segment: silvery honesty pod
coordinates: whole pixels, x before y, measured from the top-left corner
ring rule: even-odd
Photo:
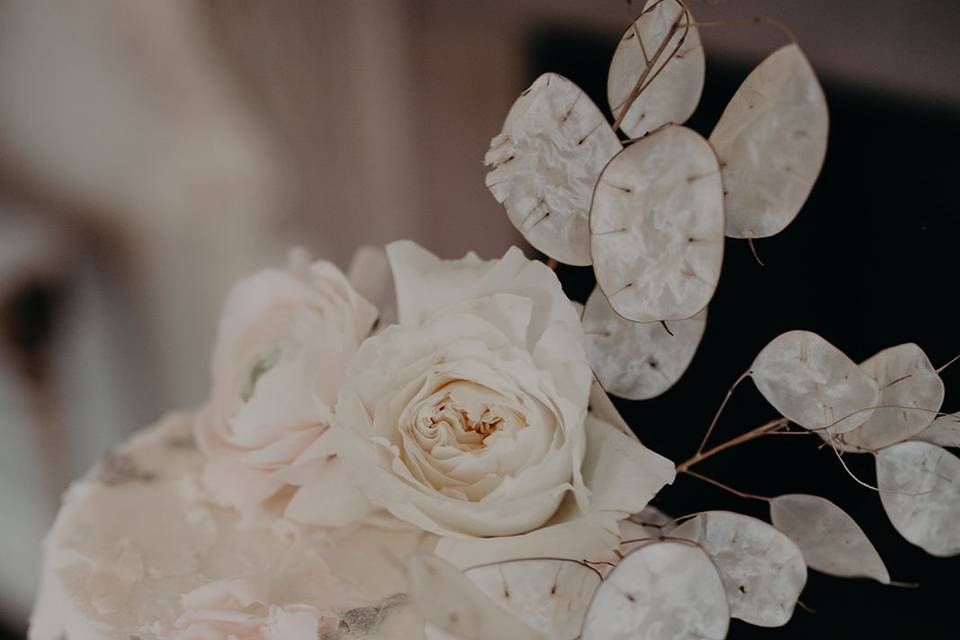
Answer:
[[[876,550],[854,519],[832,502],[822,497],[802,494],[790,494],[774,497],[770,502],[770,514],[773,525],[796,543],[809,567],[827,574],[842,577],[868,577],[884,584],[890,583],[890,577],[886,567]]]
[[[648,544],[628,554],[599,587],[584,622],[581,640],[659,640],[667,637],[673,640],[720,640],[726,636],[729,625],[729,610],[723,584],[715,566],[706,553],[696,545],[673,540]]]
[[[597,282],[616,312],[629,320],[644,322],[685,319],[694,316],[707,305],[718,283],[723,258],[724,232],[723,188],[716,156],[707,141],[692,130],[676,125],[669,125],[624,148],[604,169],[597,184],[590,212],[591,249]]]
[[[750,368],[750,375],[762,395],[785,417],[805,428],[821,430],[832,434],[847,433],[867,421],[880,398],[879,385],[842,352],[817,334],[807,331],[795,330],[782,334],[770,342],[757,356]]]
[[[924,442],[904,442],[882,450],[876,456],[877,478],[882,505],[894,527],[907,540],[935,556],[945,557],[960,554],[960,459],[939,446]]]
[[[912,439],[928,442],[942,447],[955,448],[960,448],[960,415],[956,414],[948,414],[937,417],[929,426]]]
[[[836,438],[846,449],[856,451],[876,451],[893,444],[907,440],[923,431],[930,425],[940,408],[944,397],[944,384],[922,349],[915,344],[910,343],[895,346],[882,351],[862,363],[859,367],[878,383],[880,390],[879,406],[861,426]],[[920,410],[910,410],[915,406]]]
[[[624,33],[611,60],[607,82],[607,99],[614,118],[620,120],[620,129],[631,138],[638,138],[668,123],[683,123],[691,116],[700,100],[705,77],[705,59],[698,29],[693,23],[688,9],[679,0],[648,0],[639,16]]]
[[[806,565],[800,550],[787,536],[768,524],[755,518],[727,511],[710,511],[698,515],[675,528],[671,535],[690,539],[699,544],[713,561],[723,581],[731,616],[757,626],[775,627],[785,625],[792,616],[797,601],[807,579]]]
[[[505,638],[515,638],[519,640],[546,640],[546,638],[494,603],[478,586],[452,565],[433,555],[411,557],[406,563],[406,571],[411,601],[427,622],[426,638],[438,640],[446,638],[445,633],[466,640],[501,640]]]
[[[806,200],[820,172],[825,157],[828,127],[828,115],[825,97],[810,63],[796,44],[789,44],[774,52],[752,71],[734,95],[709,137],[720,159],[726,195],[726,235],[735,238],[761,238],[777,234],[790,224]]]
[[[604,389],[618,397],[634,400],[650,399],[664,393],[678,381],[691,363],[704,332],[707,316],[706,307],[691,318],[660,323],[638,323],[625,319],[614,311],[601,290],[595,289],[587,301],[582,321],[590,363]]]
[[[535,558],[485,565],[466,569],[463,574],[475,584],[496,604],[551,640],[573,640],[579,637],[585,614],[601,581],[601,575],[594,569],[577,561],[545,558]]]
[[[516,101],[508,114],[501,133],[494,137],[484,163],[492,168],[486,177],[486,185],[497,200],[505,206],[510,220],[532,246],[562,263],[581,266],[591,264],[588,215],[594,187],[602,169],[622,146],[603,114],[578,86],[558,74],[546,73],[539,77]]]

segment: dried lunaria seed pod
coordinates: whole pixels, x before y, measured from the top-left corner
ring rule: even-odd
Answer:
[[[892,524],[905,539],[935,556],[945,557],[960,554],[960,459],[941,447],[925,442],[905,442],[884,449],[876,455],[877,479],[882,504]]]
[[[960,414],[951,414],[938,417],[925,429],[912,439],[928,442],[943,447],[960,448]]]
[[[925,354],[916,344],[908,343],[889,348],[861,363],[860,368],[878,382],[880,393],[878,407],[863,425],[847,433],[835,437],[846,450],[861,451],[877,451],[883,448],[909,439],[925,430],[932,422],[944,399],[944,384]],[[920,410],[910,410],[915,406]]]
[[[624,148],[604,169],[596,188],[590,212],[591,251],[598,284],[617,313],[630,320],[644,322],[689,319],[705,307],[714,293],[722,266],[724,217],[722,187],[717,159],[709,144],[698,134],[682,126],[669,125]]]
[[[428,640],[446,640],[448,633],[457,639],[488,640],[501,640],[505,638],[516,638],[522,640],[546,640],[543,636],[497,605],[477,586],[452,565],[435,556],[416,556],[406,562],[406,571],[411,601],[427,622],[426,636]]]
[[[511,221],[533,247],[562,263],[582,266],[591,264],[588,214],[594,187],[602,169],[621,148],[620,142],[601,111],[573,82],[556,74],[548,73],[539,77],[517,100],[508,114],[501,133],[493,139],[484,163],[494,168],[486,175],[486,184],[496,199],[504,205]]]
[[[646,526],[628,518],[620,521],[618,524],[621,540],[621,544],[618,550],[618,553],[625,555],[653,541],[662,534],[656,527]]]
[[[705,60],[698,30],[693,24],[689,12],[679,0],[648,0],[641,14],[623,35],[612,58],[607,81],[607,97],[614,118],[620,120],[620,129],[630,137],[640,137],[667,123],[683,123],[691,116],[700,100],[705,77]]]
[[[796,330],[782,334],[769,343],[758,355],[751,366],[750,374],[761,394],[786,418],[805,428],[836,434],[849,432],[869,419],[880,398],[879,384],[842,352],[817,334],[806,331]]]
[[[890,581],[889,573],[875,548],[852,517],[829,500],[818,496],[799,494],[780,495],[770,501],[770,514],[773,525],[791,539],[800,549],[807,565],[811,568],[827,574],[842,577],[862,577],[871,578],[887,585]]]
[[[648,544],[628,554],[616,567],[598,589],[584,621],[582,640],[610,640],[614,639],[657,640],[665,638],[680,640],[719,640],[725,637],[729,626],[729,610],[723,584],[714,564],[702,549],[692,544],[672,540]]]
[[[557,559],[526,559],[479,566],[465,570],[464,575],[481,589],[489,598],[503,609],[552,640],[573,640],[579,637],[584,617],[595,592],[601,581],[601,576],[597,571],[580,562]]]
[[[790,44],[774,52],[750,73],[731,100],[710,136],[710,141],[720,159],[726,196],[726,236],[738,238],[761,238],[779,233],[793,220],[806,200],[823,164],[827,144],[828,116],[824,95],[812,67],[798,46]]]
[[[706,323],[707,312],[706,307],[691,318],[663,323],[638,323],[627,320],[614,311],[601,290],[595,289],[588,300],[582,320],[590,363],[600,382],[607,391],[618,397],[635,400],[652,398],[665,392],[679,380],[691,362],[702,337]]]
[[[671,535],[690,539],[699,544],[715,564],[723,582],[731,616],[757,626],[775,627],[785,625],[792,616],[797,601],[806,582],[807,572],[802,553],[795,543],[777,529],[758,519],[726,511],[710,511],[698,515],[675,528]]]
[[[660,537],[670,535],[676,524],[673,518],[668,516],[658,509],[649,505],[640,512],[620,521],[619,526],[621,541],[618,551],[621,555],[625,555],[637,549],[650,543]]]

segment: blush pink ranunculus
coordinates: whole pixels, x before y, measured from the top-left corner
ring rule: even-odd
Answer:
[[[288,516],[314,524],[335,526],[354,519],[367,509],[361,495],[348,489],[331,492],[323,490],[332,480],[326,476],[338,473],[339,460],[324,438],[333,418],[333,409],[346,364],[373,327],[378,311],[355,291],[344,274],[328,261],[310,262],[303,253],[293,253],[287,269],[266,269],[238,282],[229,295],[222,315],[212,361],[212,392],[197,421],[195,432],[198,445],[207,457],[206,486],[215,501],[247,512],[287,486],[299,487],[288,508]]]

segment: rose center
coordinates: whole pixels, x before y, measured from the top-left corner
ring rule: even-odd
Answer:
[[[467,452],[485,448],[498,438],[511,437],[528,424],[519,407],[511,406],[498,392],[468,381],[453,381],[444,385],[419,402],[414,413],[413,425],[418,443],[424,450],[432,451],[439,446],[451,446],[461,451]]]

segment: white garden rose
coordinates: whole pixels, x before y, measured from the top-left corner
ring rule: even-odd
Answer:
[[[309,523],[335,526],[352,520],[366,511],[362,495],[349,491],[350,484],[326,477],[339,472],[339,461],[325,436],[333,418],[333,408],[346,365],[375,322],[377,310],[353,290],[347,279],[332,263],[320,261],[311,263],[304,253],[293,252],[288,269],[266,269],[238,282],[230,293],[223,312],[212,360],[213,385],[210,399],[199,414],[195,431],[198,446],[207,455],[206,485],[218,502],[248,511],[286,486],[300,486],[288,509],[288,515]]]
[[[436,552],[461,566],[504,559],[542,555],[582,559],[619,543],[617,521],[639,510],[675,475],[672,463],[643,447],[635,438],[587,412],[592,378],[578,315],[551,269],[511,248],[501,260],[483,261],[471,254],[458,261],[443,261],[409,241],[387,246],[397,292],[399,323],[364,341],[350,365],[338,399],[336,439],[353,480],[373,504],[387,509],[395,516],[443,537]]]

